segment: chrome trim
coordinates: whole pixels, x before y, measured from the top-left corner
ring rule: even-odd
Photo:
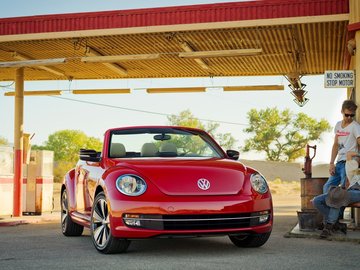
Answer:
[[[85,221],[90,222],[91,218],[91,217],[85,214],[84,214],[77,212],[73,211],[75,212],[73,212],[69,215],[72,215],[70,216],[76,219],[84,220]]]
[[[248,219],[252,219],[262,217],[266,215],[267,215],[269,218],[270,214],[262,214],[264,215],[252,216],[245,217],[229,218],[216,218],[198,219],[160,219],[142,218],[131,218],[123,217],[124,220],[131,220],[150,221],[164,221],[168,222],[170,221],[174,222],[189,221],[207,221],[226,220],[235,220]]]
[[[197,184],[200,189],[205,191],[209,189],[211,184],[210,185],[210,181],[204,178],[200,178],[199,180],[198,178]]]

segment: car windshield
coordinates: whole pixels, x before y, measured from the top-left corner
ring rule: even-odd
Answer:
[[[155,157],[180,157],[203,158],[222,157],[222,152],[205,133],[199,133],[182,129],[168,128],[139,128],[141,129],[117,130],[112,131],[109,149],[109,158],[132,158]]]

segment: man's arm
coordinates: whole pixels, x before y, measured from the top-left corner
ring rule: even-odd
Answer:
[[[357,138],[357,143],[359,147],[360,144],[360,136],[358,137]]]
[[[334,142],[332,147],[330,163],[329,170],[330,175],[334,175],[335,173],[335,160],[338,153],[338,137],[339,136],[335,135]],[[360,137],[359,138],[360,140]]]
[[[346,158],[347,162],[348,160],[352,160],[354,157],[359,157],[359,153],[357,152],[349,151],[348,153],[347,151]]]
[[[354,135],[357,141],[357,143],[359,148],[360,142],[360,125],[356,120],[355,125],[356,123],[355,127],[356,128],[352,130],[354,130]]]

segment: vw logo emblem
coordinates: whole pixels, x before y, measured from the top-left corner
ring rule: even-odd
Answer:
[[[203,190],[208,190],[210,187],[210,181],[204,178],[202,178],[198,180],[197,183],[198,187]]]

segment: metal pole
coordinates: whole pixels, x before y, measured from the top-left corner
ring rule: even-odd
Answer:
[[[355,34],[356,45],[355,62],[355,82],[356,86],[355,89],[356,95],[355,93],[356,99],[356,101],[359,102],[360,100],[360,30],[358,30]],[[358,208],[357,208],[353,211],[355,211],[355,217],[354,215],[355,223],[356,227],[360,227],[360,209]]]
[[[23,164],[23,118],[24,96],[24,68],[20,68],[16,70],[15,89],[15,112],[14,135],[14,191],[13,214],[14,217],[20,217],[22,214],[22,192],[23,172],[22,168]]]

